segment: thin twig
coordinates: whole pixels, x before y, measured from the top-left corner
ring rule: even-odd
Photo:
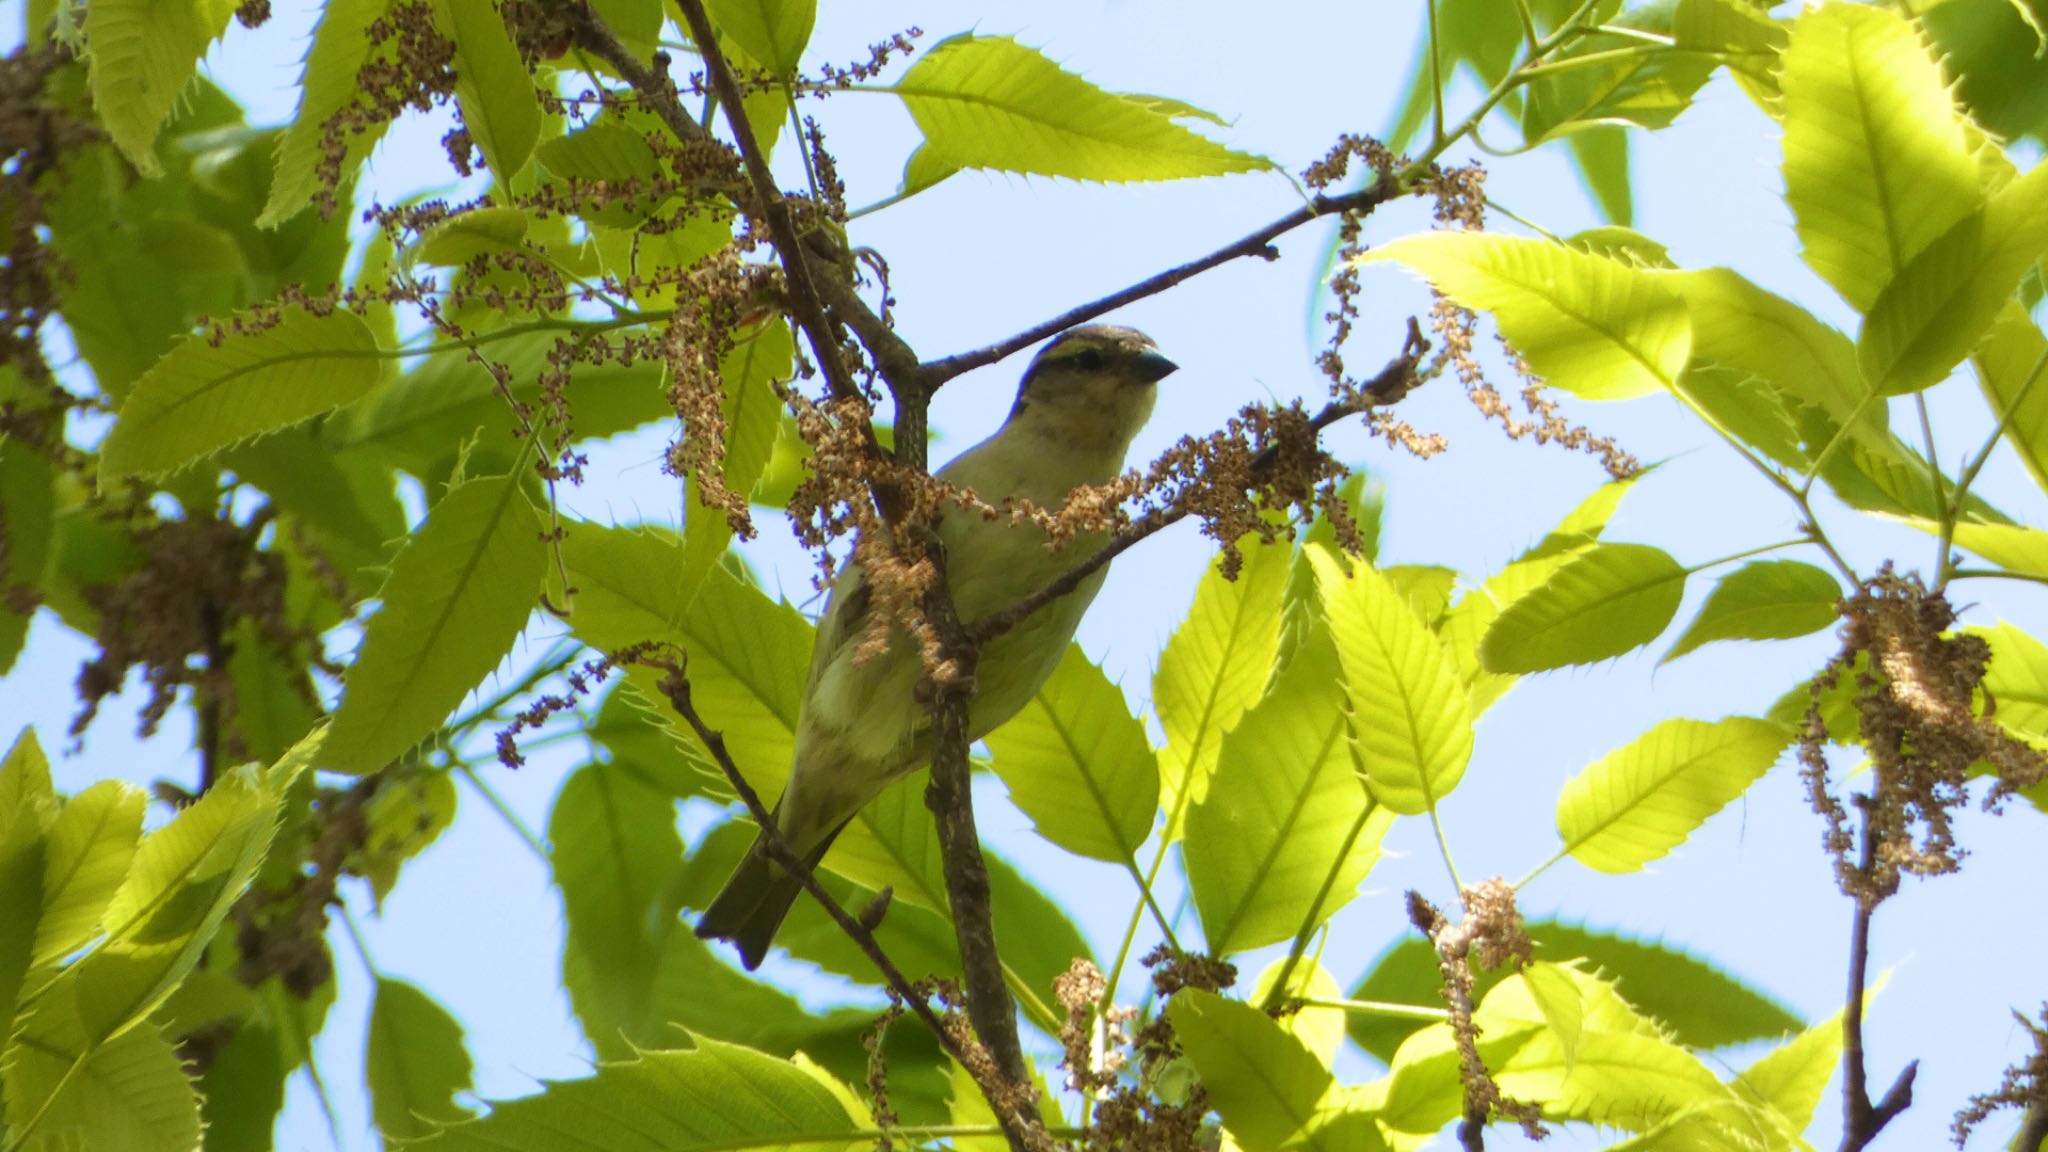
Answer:
[[[1137,301],[1157,295],[1217,266],[1242,258],[1278,259],[1273,240],[1312,221],[1348,212],[1367,212],[1403,193],[1391,182],[1377,181],[1369,187],[1340,196],[1315,196],[1306,205],[1234,242],[1191,261],[1166,270],[1089,303],[1085,303],[988,346],[923,364],[928,386],[933,389],[963,373],[999,361],[1043,339]]]
[[[668,659],[642,656],[638,662],[665,672],[660,687],[666,699],[697,735],[760,828],[761,841],[773,862],[793,875],[882,975],[894,996],[920,1018],[950,1057],[975,1076],[1013,1148],[1021,1152],[1048,1147],[1051,1141],[1030,1105],[1028,1090],[1021,1100],[983,1079],[989,1063],[986,1054],[969,1049],[955,1030],[948,1028],[931,1007],[927,997],[918,991],[890,958],[870,930],[827,891],[811,869],[789,845],[764,802],[738,769],[719,731],[710,728],[695,708],[684,666]]]

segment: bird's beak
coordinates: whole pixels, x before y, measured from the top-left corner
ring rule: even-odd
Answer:
[[[1147,382],[1156,382],[1178,370],[1178,365],[1155,350],[1146,350],[1134,359],[1134,363],[1137,373]]]

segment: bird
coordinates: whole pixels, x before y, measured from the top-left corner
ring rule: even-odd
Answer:
[[[925,676],[917,646],[899,626],[891,628],[887,652],[858,661],[855,654],[870,630],[871,592],[859,565],[849,560],[835,578],[820,623],[798,722],[793,769],[771,817],[793,854],[815,869],[845,824],[896,779],[930,761],[930,716],[918,687]],[[994,504],[1009,496],[1057,509],[1074,488],[1113,481],[1155,405],[1158,382],[1178,369],[1148,336],[1132,328],[1098,323],[1069,329],[1045,344],[1023,374],[1014,406],[998,431],[941,468],[936,477]],[[961,509],[941,515],[936,528],[958,617],[968,627],[1039,590],[1091,555],[1104,537],[1082,535],[1054,552],[1036,532]],[[1053,673],[1106,574],[1106,566],[987,645],[978,663],[969,711],[968,739],[979,739],[1022,710]],[[694,931],[701,938],[730,940],[747,970],[757,969],[803,886],[797,876],[775,861],[759,833],[732,876],[703,912]]]

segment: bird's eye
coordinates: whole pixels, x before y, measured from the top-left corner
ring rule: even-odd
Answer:
[[[1099,349],[1087,348],[1073,355],[1071,359],[1074,365],[1084,371],[1096,371],[1101,369],[1103,365],[1103,354]]]

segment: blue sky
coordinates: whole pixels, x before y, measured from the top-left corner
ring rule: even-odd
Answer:
[[[1232,121],[1219,137],[1299,171],[1342,133],[1383,129],[1405,81],[1420,3],[1236,5],[1140,1],[921,3],[822,6],[809,60],[850,63],[885,36],[917,24],[931,41],[963,30],[1016,35],[1105,87],[1184,98]],[[1276,174],[1125,188],[969,173],[855,223],[853,237],[889,258],[903,334],[927,357],[974,347],[1234,238],[1296,207],[1297,192]],[[2016,911],[2020,871],[2039,862],[2039,813],[2021,807],[1996,820],[1968,812],[1960,830],[1972,853],[1961,876],[1910,884],[1877,918],[1873,966],[1891,974],[1868,1027],[1876,1090],[1909,1058],[1923,1060],[1917,1100],[1882,1147],[1935,1147],[1955,1109],[2031,1046],[2008,1012],[2038,1008],[2048,926]],[[424,986],[463,1018],[482,1096],[503,1098],[588,1069],[589,1052],[558,991],[560,911],[543,864],[467,789],[459,823],[417,862],[379,916],[351,896],[378,969]],[[1705,954],[1814,1020],[1840,1009],[1848,915],[1789,759],[1676,853],[1638,876],[1603,877],[1566,862],[1526,891],[1524,909],[1619,928]],[[1474,765],[1443,811],[1450,842],[1466,877],[1520,876],[1556,849],[1550,816],[1560,784],[1580,767],[1667,717],[1758,713],[1827,658],[1835,643],[1826,635],[1769,646],[1719,644],[1659,669],[1662,645],[1606,664],[1527,679],[1482,720]],[[1605,477],[1591,458],[1504,441],[1444,380],[1404,404],[1402,416],[1453,441],[1445,457],[1416,462],[1346,429],[1328,443],[1387,485],[1386,561],[1445,564],[1480,578],[1526,547]],[[1283,261],[1241,261],[1119,314],[1182,365],[1132,458],[1139,463],[1183,434],[1209,431],[1247,401],[1321,395],[1311,291],[1325,233],[1308,228],[1282,241]],[[1779,194],[1776,129],[1729,83],[1717,80],[1671,131],[1637,137],[1637,223],[1686,267],[1727,265],[1853,329],[1851,315],[1802,264]],[[1673,405],[1656,398],[1619,405],[1570,404],[1568,413],[1661,467],[1628,497],[1608,537],[1656,544],[1691,564],[1793,536],[1793,508]],[[1079,638],[1143,710],[1154,659],[1189,602],[1208,544],[1186,525],[1117,563]],[[1361,896],[1337,918],[1323,961],[1345,987],[1406,924],[1399,894],[1413,886],[1443,904],[1453,897],[1425,825],[1404,821]],[[1042,880],[1107,956],[1135,897],[1121,871],[1073,860],[1038,841],[992,780],[979,793],[990,838]],[[856,206],[890,194],[916,135],[893,97],[851,92],[805,109],[822,120]],[[278,2],[272,23],[254,34],[235,27],[208,67],[261,124],[289,118],[309,6]],[[605,444],[569,506],[590,519],[677,522],[679,496],[660,464],[666,429]],[[87,648],[44,616],[0,695],[0,739],[33,722],[50,748],[63,747],[70,678]],[[367,981],[362,963],[337,939],[342,992],[319,1050],[345,1150],[374,1147],[359,1082]],[[154,745],[132,742],[133,691],[96,723],[85,751],[56,765],[60,787],[75,789],[105,775],[190,777],[190,762],[169,763],[190,732],[173,723]],[[1598,222],[1556,151],[1487,161],[1493,198],[1558,234]],[[990,433],[1008,409],[1022,362],[1014,359],[951,383],[933,408],[940,460]],[[1372,269],[1351,361],[1368,370],[1390,355],[1427,298],[1401,271]],[[447,178],[436,119],[400,126],[371,162],[370,193],[388,199]],[[1821,513],[1858,568],[1932,566],[1928,538],[1829,506]],[[2048,634],[2048,590],[2003,582],[1960,587],[1969,623],[2005,620]],[[544,828],[548,801],[576,757],[556,748],[516,774],[483,768],[529,827]],[[1958,380],[1932,394],[1941,459],[1974,449],[1991,427],[1972,385]],[[809,565],[772,520],[750,554],[769,582],[798,604],[810,601]],[[2043,501],[2009,453],[1999,452],[1979,489],[2021,522],[2040,522]],[[302,1078],[293,1085],[279,1147],[323,1150],[335,1144]],[[1429,226],[1425,208],[1408,204],[1374,218],[1367,235],[1384,240]],[[1840,1124],[1832,1087],[1811,1140],[1832,1147]],[[1609,1141],[1579,1133],[1547,1146],[1596,1147]],[[537,655],[554,635],[540,622],[525,643]],[[1697,607],[1708,582],[1696,581],[1681,620]],[[1342,1071],[1362,1079],[1371,1064],[1354,1056]]]

